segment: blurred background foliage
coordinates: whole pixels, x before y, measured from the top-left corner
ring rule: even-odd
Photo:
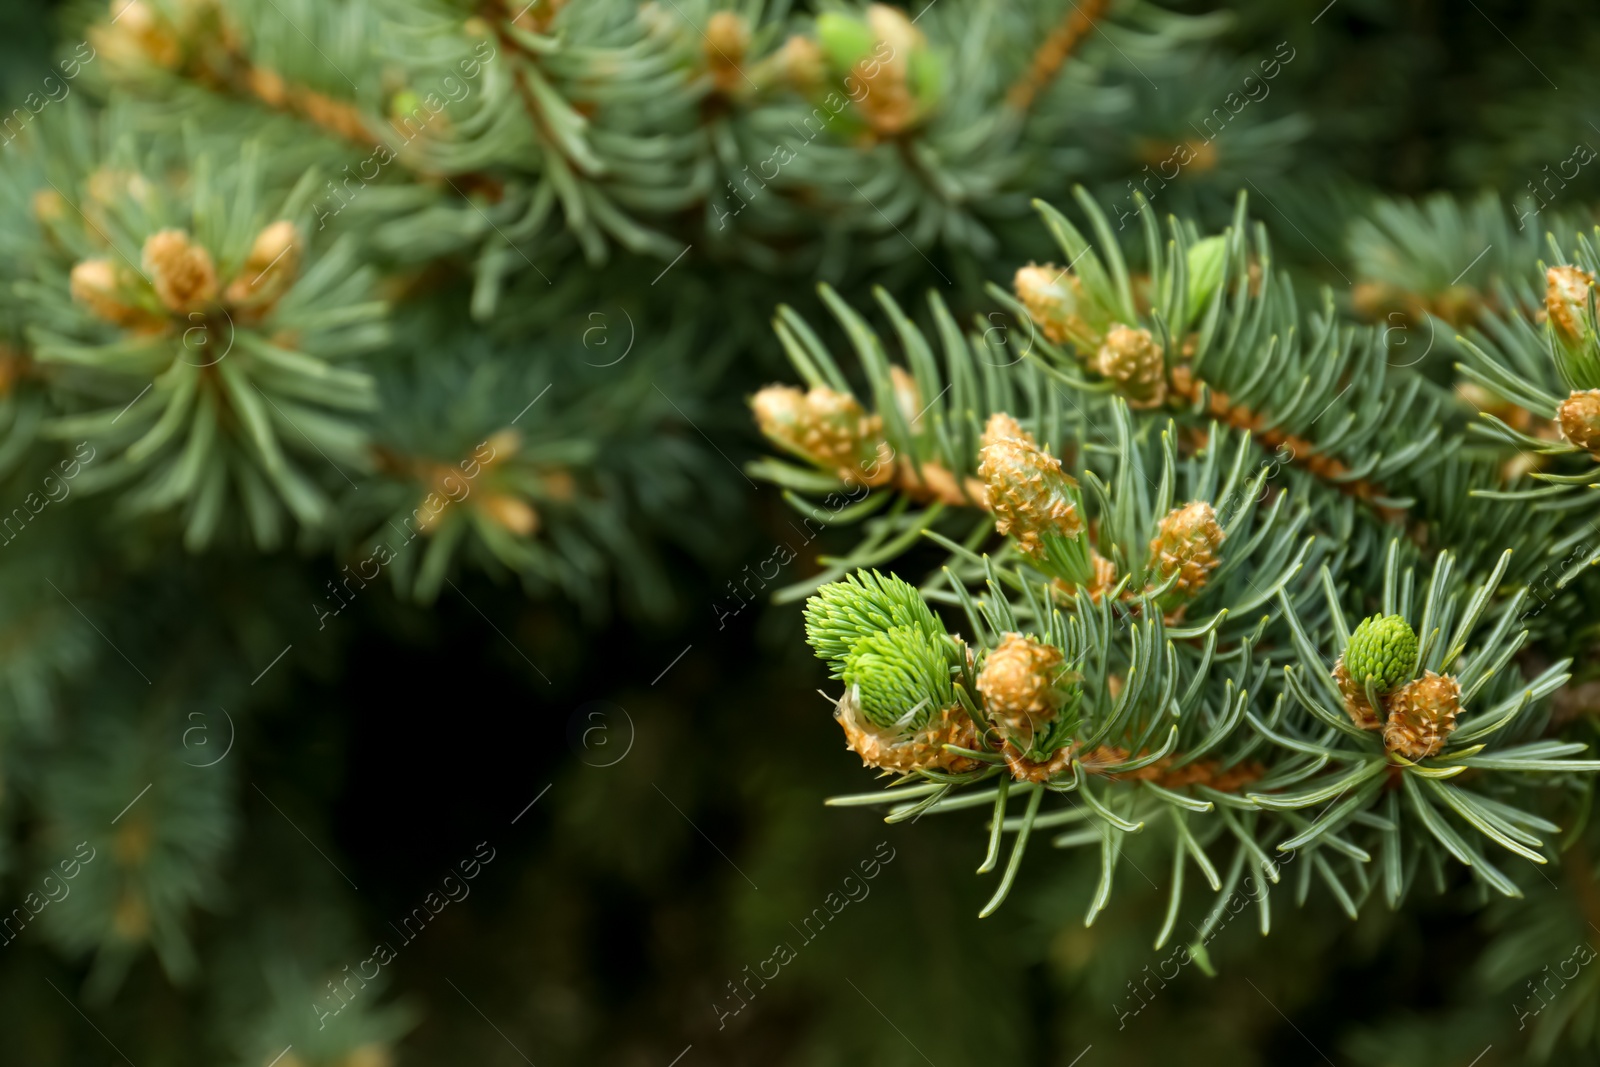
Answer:
[[[76,743],[54,744],[38,764],[6,763],[4,791],[59,795],[50,825],[13,807],[3,896],[19,900],[76,840],[74,818],[113,856],[148,847],[137,806],[113,835],[100,828],[193,722],[224,738],[215,708],[235,708],[232,754],[183,783],[184,841],[206,873],[170,904],[187,929],[162,955],[96,956],[90,874],[52,914],[53,939],[29,929],[0,952],[0,1061],[21,1064],[266,1064],[292,1041],[305,1064],[842,1065],[1280,1063],[1399,1065],[1593,1063],[1593,1044],[1540,1048],[1519,1024],[1525,979],[1593,935],[1591,863],[1572,861],[1556,876],[1581,882],[1505,915],[1446,895],[1350,922],[1320,895],[1282,923],[1265,952],[1252,926],[1229,928],[1210,949],[1218,973],[1151,983],[1149,940],[1165,898],[1134,883],[1092,930],[1081,924],[1095,871],[1069,862],[1031,864],[1006,910],[977,921],[986,886],[968,876],[981,813],[886,829],[870,810],[823,811],[822,798],[862,787],[822,698],[823,668],[805,653],[798,610],[731,597],[794,531],[782,501],[737,470],[760,450],[738,399],[784,371],[766,323],[777,300],[807,306],[810,280],[692,255],[652,290],[667,257],[622,252],[573,293],[566,275],[504,294],[483,345],[556,338],[562,374],[612,358],[594,348],[596,293],[625,292],[637,317],[689,349],[592,429],[632,514],[653,516],[618,553],[653,560],[643,584],[619,590],[602,577],[531,596],[487,567],[459,572],[427,607],[378,585],[320,630],[308,610],[340,569],[328,558],[190,556],[169,536],[130,532],[122,561],[96,556],[87,533],[52,514],[24,573],[7,573],[0,615],[35,641],[5,664],[8,680],[44,668],[70,679]],[[1157,206],[1224,222],[1241,185],[1292,265],[1360,311],[1356,282],[1385,279],[1353,234],[1378,197],[1492,193],[1510,203],[1577,143],[1600,143],[1594,122],[1600,23],[1581,0],[1181,2],[1164,8],[1194,16],[1225,12],[1205,46],[1166,59],[1156,80],[1122,79],[1144,132],[1082,125],[1060,149],[1093,157],[1086,178],[1113,204],[1164,138],[1182,138],[1187,104],[1219,95],[1282,41],[1297,53],[1240,133],[1252,151],[1182,175]],[[483,844],[495,859],[352,1003],[364,1040],[321,1057],[311,1002]],[[402,299],[395,335],[417,345],[416,376],[385,383],[412,398],[417,434],[440,429],[429,363],[477,290],[470,270],[421,280],[429,300]],[[0,87],[8,101],[26,96],[85,17],[74,5],[12,0],[0,8]],[[887,840],[894,853],[869,890],[808,943],[795,927]],[[961,259],[901,246],[883,281],[912,293]],[[1001,272],[1048,251],[1041,233],[1001,226],[1002,242],[976,258]],[[733,1016],[729,991],[782,941],[796,956]],[[37,578],[69,573],[98,592],[82,617],[51,601]],[[1600,195],[1600,168],[1583,169],[1551,208],[1582,216]],[[1495,932],[1532,922],[1528,959],[1486,959]],[[699,458],[678,473],[637,475],[626,449],[668,466],[678,444]],[[942,0],[937,15],[957,27],[984,5]],[[786,582],[816,570],[814,545],[783,569]],[[250,682],[283,643],[295,654]],[[498,402],[526,383],[485,385]],[[106,654],[91,616],[128,662]],[[98,567],[132,576],[93,585]]]

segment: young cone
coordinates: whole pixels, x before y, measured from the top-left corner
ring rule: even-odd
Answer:
[[[1031,264],[1017,271],[1013,282],[1015,293],[1034,323],[1049,341],[1058,344],[1071,344],[1085,352],[1093,351],[1101,342],[1109,324],[1105,316],[1083,293],[1081,281],[1069,271],[1051,264],[1039,265]]]
[[[1558,421],[1564,438],[1573,445],[1600,457],[1600,390],[1573,391],[1558,407]]]
[[[774,385],[763,388],[751,400],[751,407],[762,433],[781,447],[821,467],[834,469],[845,483],[875,486],[888,482],[893,476],[892,454],[882,437],[882,417],[867,414],[855,397],[818,385],[805,392],[793,386]]]
[[[1013,537],[1024,554],[1040,558],[1046,553],[1040,535],[1056,534],[1066,538],[1076,537],[1085,527],[1071,493],[1078,483],[1063,471],[1060,461],[1038,446],[1031,435],[1006,413],[992,415],[984,432],[978,471],[987,488],[987,500],[995,516],[997,532]]]
[[[998,647],[988,653],[975,684],[983,697],[986,716],[1007,733],[1009,739],[1022,749],[1032,748],[1037,737],[1058,718],[1067,697],[1068,675],[1061,650],[1018,633],[1005,633]]]
[[[164,229],[150,236],[145,243],[142,256],[144,270],[150,277],[157,296],[169,311],[180,314],[200,309],[216,300],[218,292],[218,279],[211,255],[205,248],[195,243],[186,232],[175,229]]]
[[[1170,608],[1193,598],[1208,582],[1210,573],[1220,564],[1219,549],[1226,536],[1217,521],[1212,505],[1204,501],[1195,501],[1172,511],[1160,521],[1157,535],[1150,543],[1150,570],[1154,573],[1153,584],[1160,585],[1176,573],[1178,579],[1162,598],[1163,607]]]
[[[1589,296],[1595,281],[1593,273],[1569,265],[1550,267],[1546,272],[1547,286],[1545,304],[1548,320],[1559,341],[1568,346],[1580,343],[1587,333],[1587,311]]]
[[[1365,730],[1378,730],[1384,725],[1381,716],[1368,697],[1365,686],[1353,679],[1345,664],[1344,657],[1340,657],[1333,671],[1333,677],[1344,699],[1346,710],[1354,724]]]
[[[1100,374],[1116,383],[1132,408],[1149,408],[1158,406],[1165,400],[1167,389],[1165,363],[1161,346],[1155,342],[1149,330],[1129,327],[1119,323],[1112,326],[1098,350],[1093,365]]]
[[[1341,661],[1355,684],[1364,687],[1368,682],[1379,695],[1390,693],[1410,679],[1415,669],[1418,652],[1418,637],[1404,618],[1398,615],[1368,617],[1363,620],[1351,634]]]
[[[1426,671],[1423,677],[1403,686],[1386,700],[1389,712],[1383,733],[1386,748],[1414,761],[1439,753],[1454,730],[1459,709],[1460,684],[1454,677]]]

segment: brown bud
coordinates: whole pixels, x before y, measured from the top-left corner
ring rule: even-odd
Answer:
[[[101,258],[82,261],[73,268],[70,277],[70,290],[73,298],[103,320],[124,327],[138,326],[148,318],[147,313],[126,299],[127,294],[115,265],[108,259]]]
[[[1460,684],[1454,677],[1426,671],[1423,677],[1407,684],[1386,698],[1388,717],[1383,734],[1386,748],[1410,760],[1418,760],[1435,754],[1440,751],[1455,728],[1459,708]]]
[[[1344,698],[1345,708],[1355,725],[1365,730],[1375,730],[1382,727],[1383,723],[1372,703],[1368,698],[1363,685],[1357,683],[1350,675],[1341,656],[1334,669],[1333,674],[1336,683]]]
[[[1221,562],[1217,552],[1226,536],[1217,521],[1213,507],[1205,501],[1195,501],[1172,511],[1160,521],[1157,535],[1150,543],[1150,569],[1153,573],[1153,584],[1160,585],[1175,573],[1180,576],[1163,599],[1179,602],[1193,598],[1207,582],[1210,574]]]
[[[508,14],[512,15],[513,24],[521,29],[538,34],[545,34],[557,15],[566,4],[567,0],[535,0],[531,3],[525,3],[520,0],[507,0],[506,7]]]
[[[247,70],[246,79],[250,90],[257,98],[270,107],[282,109],[289,103],[289,87],[286,81],[279,73],[264,65],[255,65]]]
[[[493,434],[473,453],[474,457],[486,467],[491,467],[518,453],[521,443],[521,434],[517,429],[508,427]]]
[[[301,250],[301,242],[295,224],[286,220],[280,220],[269,225],[258,234],[244,263],[227,289],[226,298],[230,304],[239,305],[250,303],[269,305],[276,302],[293,283],[298,273]]]
[[[1092,603],[1098,603],[1115,588],[1119,579],[1116,565],[1091,546],[1088,553],[1091,575],[1087,581],[1081,585],[1059,577],[1053,579],[1051,586],[1061,604],[1068,604],[1079,592],[1087,592]]]
[[[156,232],[145,241],[142,257],[143,265],[161,302],[172,312],[181,313],[202,309],[215,301],[218,293],[218,280],[210,253],[192,240],[185,231],[170,228]]]
[[[738,87],[745,77],[742,68],[749,47],[751,36],[749,24],[743,16],[733,11],[722,10],[717,12],[707,21],[704,39],[704,58],[713,83],[718,91],[727,93]]]
[[[1113,324],[1097,352],[1093,367],[1101,374],[1116,383],[1133,408],[1147,408],[1157,406],[1164,401],[1167,389],[1165,365],[1162,349],[1147,329],[1129,327],[1122,324]]]
[[[575,498],[577,490],[577,482],[570,472],[560,469],[553,469],[541,472],[543,493],[551,499],[561,502],[569,502]]]
[[[49,224],[59,222],[66,216],[67,203],[60,193],[53,189],[42,189],[35,192],[32,198],[32,206],[35,217],[42,223]]]
[[[976,681],[987,715],[1025,749],[1031,745],[1035,733],[1055,719],[1065,697],[1063,682],[1067,680],[1063,654],[1059,649],[1016,633],[1006,633],[997,647],[987,655]]]
[[[865,766],[902,773],[925,769],[939,769],[956,773],[974,768],[979,764],[970,758],[947,752],[942,745],[951,744],[973,750],[977,743],[975,726],[966,711],[958,706],[948,707],[931,717],[923,728],[911,733],[875,725],[861,712],[856,689],[852,686],[836,704],[835,717],[845,732],[847,746],[863,759]]]
[[[1081,281],[1068,270],[1048,264],[1042,266],[1031,264],[1018,270],[1014,279],[1014,291],[1033,321],[1048,340],[1057,344],[1071,344],[1084,351],[1092,350],[1101,343],[1104,326],[1099,315],[1083,293]]]
[[[1038,446],[1030,435],[1006,413],[997,413],[990,418],[983,437],[978,474],[985,481],[987,501],[995,516],[997,532],[1013,537],[1023,553],[1037,557],[1044,556],[1043,534],[1054,534],[1069,538],[1076,537],[1085,527],[1070,491],[1078,486],[1075,480],[1063,471],[1060,461]]]
[[[173,26],[144,0],[111,0],[109,5],[110,19],[94,26],[90,35],[99,49],[108,53],[115,62],[125,63],[141,59],[167,69],[176,69],[182,61],[182,44]]]
[[[523,499],[504,493],[488,493],[479,500],[478,508],[488,519],[520,537],[530,536],[537,531],[539,524],[538,512]]]
[[[892,452],[883,437],[881,416],[867,414],[855,397],[818,385],[803,393],[798,387],[775,385],[760,390],[750,401],[760,431],[777,445],[819,466],[835,471],[846,483],[862,483],[873,486],[886,484],[894,475]]]
[[[909,57],[925,43],[921,32],[899,8],[883,4],[871,4],[867,11],[867,23],[878,39],[880,49],[887,48],[887,58],[879,58],[876,53],[856,64],[850,74],[864,87],[859,99],[852,96],[856,109],[876,134],[883,137],[891,137],[911,127],[922,117],[923,109],[909,83]]]
[[[1573,391],[1558,407],[1558,421],[1563,435],[1568,442],[1600,457],[1600,390]]]
[[[1117,568],[1113,562],[1091,549],[1091,562],[1093,566],[1093,578],[1089,587],[1091,598],[1096,601],[1112,590],[1118,580]]]
[[[1570,265],[1562,265],[1547,269],[1547,290],[1545,304],[1548,320],[1560,339],[1570,344],[1582,340],[1587,331],[1587,309],[1590,292],[1596,279],[1592,273]]]
[[[811,39],[797,35],[789,37],[773,58],[783,78],[790,87],[803,94],[812,94],[824,84],[826,76],[825,58],[819,45]]]
[[[1351,297],[1353,309],[1358,316],[1367,321],[1388,320],[1388,316],[1394,314],[1407,315],[1406,296],[1388,282],[1362,281],[1352,286]]]
[[[987,447],[1002,441],[1015,441],[1036,447],[1035,439],[1012,416],[1004,412],[996,412],[990,416],[980,440],[980,447]]]

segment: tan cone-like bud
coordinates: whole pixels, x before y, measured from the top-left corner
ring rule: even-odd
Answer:
[[[987,716],[1026,748],[1040,729],[1055,719],[1063,700],[1061,684],[1065,670],[1063,653],[1058,649],[1017,633],[1006,633],[997,648],[988,654],[976,680]]]
[[[298,231],[292,222],[281,220],[269,225],[258,234],[244,263],[226,291],[226,300],[233,305],[252,303],[267,305],[274,303],[293,283],[298,274],[302,246]]]
[[[1089,586],[1091,598],[1097,601],[1114,587],[1119,579],[1115,563],[1091,549],[1091,563],[1093,567],[1093,578]]]
[[[1192,599],[1207,582],[1210,574],[1220,563],[1218,551],[1225,537],[1210,503],[1195,501],[1172,511],[1160,521],[1157,534],[1150,544],[1150,568],[1154,573],[1153,584],[1161,584],[1175,572],[1180,576],[1167,595],[1178,600]]]
[[[1083,294],[1080,280],[1068,271],[1052,264],[1038,265],[1031,264],[1018,270],[1014,279],[1015,293],[1033,321],[1048,340],[1057,344],[1072,344],[1084,351],[1092,351],[1101,343],[1102,335],[1085,317],[1086,299]]]
[[[1545,304],[1549,322],[1560,338],[1569,343],[1580,341],[1587,331],[1587,309],[1589,293],[1596,281],[1592,273],[1570,265],[1562,265],[1547,269],[1547,290]]]
[[[1087,592],[1092,602],[1097,603],[1116,586],[1119,578],[1116,565],[1091,546],[1089,550],[1089,560],[1092,576],[1082,586],[1058,577],[1052,581],[1052,587],[1064,604],[1080,592]]]
[[[902,773],[909,773],[923,769],[936,769],[957,773],[977,767],[977,760],[944,751],[943,745],[950,744],[973,750],[977,743],[975,726],[965,710],[958,706],[941,709],[920,731],[908,734],[873,724],[861,712],[856,692],[852,686],[837,703],[834,716],[845,732],[848,747],[863,759],[865,766]]]
[[[68,206],[63,196],[54,189],[42,189],[35,192],[31,201],[34,214],[41,223],[52,224],[60,221],[65,217]]]
[[[103,320],[124,327],[139,325],[146,317],[146,312],[124,299],[125,291],[120,282],[118,269],[109,259],[99,258],[80,262],[73,269],[70,276],[70,291],[73,298]]]
[[[1366,694],[1364,687],[1356,682],[1350,675],[1341,656],[1333,671],[1333,677],[1344,699],[1345,708],[1353,723],[1362,729],[1375,730],[1383,727],[1383,722]]]
[[[882,4],[872,4],[867,10],[867,23],[881,44],[888,47],[888,58],[869,57],[856,65],[852,72],[865,89],[855,103],[857,110],[878,135],[888,137],[899,133],[913,125],[921,116],[921,109],[908,81],[909,59],[913,52],[925,44],[922,33],[900,9]]]
[[[521,29],[538,34],[546,33],[557,15],[566,6],[567,0],[536,0],[532,3],[512,2],[507,4],[507,10],[513,17],[513,25]]]
[[[760,390],[751,400],[751,407],[761,432],[775,443],[821,467],[836,471],[843,481],[874,486],[886,483],[894,476],[892,453],[883,437],[881,416],[867,414],[855,397],[818,385],[803,393],[798,387],[775,385]]]
[[[578,486],[575,478],[567,471],[558,468],[541,472],[543,493],[551,499],[564,503],[569,502],[575,498]]]
[[[1383,733],[1386,748],[1410,760],[1418,760],[1441,751],[1455,727],[1459,710],[1460,684],[1454,677],[1426,671],[1423,677],[1409,683],[1386,698],[1388,717]]]
[[[826,77],[826,60],[820,46],[809,38],[797,35],[789,37],[772,58],[782,78],[791,88],[805,95],[811,95],[823,85]]]
[[[488,493],[480,499],[477,506],[486,517],[516,535],[524,537],[530,536],[537,531],[539,524],[538,512],[523,499],[504,493]]]
[[[1133,408],[1147,408],[1157,406],[1165,400],[1167,387],[1165,365],[1162,349],[1147,329],[1114,324],[1108,332],[1096,355],[1094,366],[1099,373],[1116,383]]]
[[[167,69],[176,69],[182,61],[182,44],[173,26],[150,5],[142,0],[111,0],[108,6],[110,18],[92,27],[90,37],[99,50],[108,53],[114,62],[123,63],[141,59]]]
[[[216,300],[219,288],[215,267],[209,252],[193,241],[189,234],[179,229],[164,229],[150,236],[145,243],[142,256],[143,265],[161,302],[172,312],[181,313],[202,309]]]
[[[751,36],[749,24],[743,16],[733,11],[724,10],[716,12],[707,22],[704,45],[704,57],[708,71],[717,90],[724,93],[731,92],[743,83],[745,76],[742,70],[750,43]]]
[[[978,472],[986,486],[986,495],[1000,534],[1013,537],[1023,553],[1040,558],[1044,553],[1041,534],[1054,533],[1071,539],[1083,531],[1083,522],[1069,490],[1077,487],[1077,481],[1063,471],[1060,461],[1038,446],[1031,435],[1006,413],[997,413],[991,417],[984,433]]]
[[[1579,448],[1583,448],[1600,457],[1600,390],[1573,391],[1558,407],[1558,421],[1563,435],[1568,442]]]
[[[273,108],[285,108],[290,102],[290,87],[282,75],[271,68],[263,65],[255,65],[247,71],[245,77],[250,90],[259,100]]]
[[[508,427],[490,435],[474,454],[486,469],[505,461],[519,452],[521,444],[521,434],[517,429]],[[486,448],[488,456],[479,456]]]

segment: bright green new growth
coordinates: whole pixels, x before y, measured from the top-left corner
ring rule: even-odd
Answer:
[[[1186,256],[1188,279],[1188,317],[1192,320],[1198,318],[1222,282],[1227,251],[1227,239],[1219,235],[1203,239],[1190,246]]]
[[[1361,622],[1351,635],[1344,654],[1345,667],[1351,678],[1361,684],[1370,678],[1377,693],[1390,693],[1410,679],[1416,667],[1418,652],[1418,637],[1404,618],[1398,615],[1368,617]]]
[[[869,636],[898,627],[905,627],[934,639],[940,650],[942,664],[948,661],[942,645],[945,628],[913,586],[894,576],[885,576],[875,571],[859,571],[843,580],[822,586],[805,604],[805,624],[807,639],[819,657],[830,665],[830,677],[845,677],[846,665],[858,642]]]
[[[866,719],[878,727],[906,726],[918,729],[937,711],[955,701],[947,655],[942,638],[913,626],[897,626],[859,638],[841,673],[847,685],[857,690],[860,710]]]

